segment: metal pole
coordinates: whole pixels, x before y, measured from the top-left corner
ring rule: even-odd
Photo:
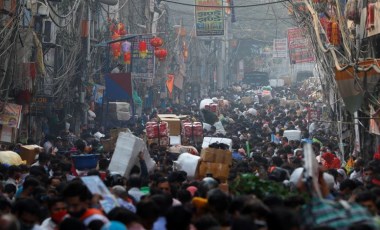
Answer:
[[[89,69],[91,57],[90,58],[91,42],[91,9],[89,5],[87,5],[87,10],[88,16],[87,21],[88,19],[88,27],[86,43],[86,52],[85,69],[83,72],[83,84],[87,82],[88,80]],[[87,108],[84,112],[84,124],[87,125],[88,123],[88,121]],[[83,102],[85,105],[86,101],[86,88],[87,87],[83,86]]]

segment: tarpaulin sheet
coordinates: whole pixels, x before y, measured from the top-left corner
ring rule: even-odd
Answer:
[[[131,74],[129,73],[110,73],[105,76],[106,89],[105,94],[108,101],[131,101],[132,99],[132,87]]]

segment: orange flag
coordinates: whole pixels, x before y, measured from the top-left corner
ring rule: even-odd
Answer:
[[[174,75],[172,74],[168,74],[166,84],[167,88],[169,92],[169,95],[171,98],[173,89],[174,83]]]

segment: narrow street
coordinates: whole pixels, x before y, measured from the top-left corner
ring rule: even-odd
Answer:
[[[267,0],[0,0],[0,230],[272,230],[373,230],[380,229],[380,89],[380,46],[380,1]]]

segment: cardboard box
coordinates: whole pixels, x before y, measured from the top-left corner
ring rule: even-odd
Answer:
[[[101,142],[101,143],[103,146],[103,151],[106,152],[110,152],[114,150],[115,149],[116,139],[115,139],[109,138],[111,139],[105,139],[107,140],[102,139]]]
[[[40,151],[43,148],[37,145],[22,145],[20,149],[20,156],[22,160],[26,161],[27,165],[30,165],[34,163],[35,161],[36,156]]]
[[[138,156],[141,150],[144,154],[144,159],[149,172],[153,170],[156,164],[150,156],[145,143],[142,139],[137,137],[130,133],[122,132],[118,137],[116,144],[115,150],[112,157],[108,170],[111,172],[115,172],[120,174],[129,179],[130,171],[134,165],[140,166]]]
[[[283,137],[287,137],[288,139],[288,141],[293,140],[301,140],[301,131],[297,130],[285,130],[283,134]]]
[[[169,130],[170,136],[177,136],[181,135],[181,123],[179,118],[161,118],[161,121],[163,121],[167,122],[169,126]]]
[[[228,150],[217,149],[211,148],[204,148],[206,149],[202,149],[201,155],[202,161],[206,162],[219,163],[230,165],[232,162],[232,153]]]
[[[202,148],[208,148],[210,144],[217,143],[223,143],[229,146],[230,147],[230,151],[232,151],[232,139],[227,138],[213,137],[204,137],[203,139]]]
[[[221,180],[224,181],[228,178],[229,172],[230,169],[228,164],[217,163],[205,162],[202,161],[199,167],[199,171],[198,174],[200,178],[203,178],[204,177],[208,174],[212,174],[213,177]]]
[[[130,119],[131,115],[131,113],[130,104],[126,102],[109,102],[108,115],[111,119],[119,120],[122,121],[126,121]]]
[[[114,139],[115,144],[116,142],[116,141],[120,132],[129,132],[131,131],[127,128],[120,128],[116,129],[111,129],[110,132],[111,139]]]
[[[242,97],[241,100],[242,103],[246,105],[248,104],[252,104],[253,102],[253,98],[251,97]]]

